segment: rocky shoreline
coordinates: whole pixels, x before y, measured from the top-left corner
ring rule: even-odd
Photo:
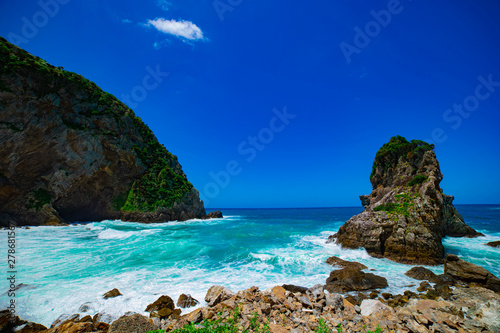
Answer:
[[[212,286],[208,291],[205,298],[207,305],[190,312],[186,309],[198,305],[199,301],[184,293],[176,303],[167,295],[163,295],[144,310],[150,314],[149,318],[137,313],[128,313],[114,321],[104,313],[84,316],[63,314],[48,328],[42,325],[24,321],[17,317],[11,317],[8,310],[0,311],[0,332],[11,332],[30,333],[34,332],[59,333],[91,332],[108,333],[145,333],[160,329],[168,332],[189,325],[194,330],[200,330],[209,325],[231,325],[237,331],[253,331],[278,333],[291,332],[451,332],[500,332],[500,280],[482,267],[467,262],[449,253],[444,264],[444,274],[437,275],[423,267],[413,267],[405,274],[420,282],[417,293],[408,290],[398,296],[380,292],[387,284],[384,278],[361,271],[367,268],[359,263],[344,261],[335,257],[328,258],[327,262],[337,267],[324,284],[319,284],[309,288],[291,285],[278,286],[264,291],[256,287],[234,292],[222,286]],[[112,289],[102,297],[109,298],[122,296],[118,289]],[[342,271],[342,279],[334,280],[331,276],[337,276]]]

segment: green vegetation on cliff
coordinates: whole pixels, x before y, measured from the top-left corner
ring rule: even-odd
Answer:
[[[169,208],[193,189],[193,185],[187,180],[175,156],[170,153],[157,139],[153,133],[143,121],[130,109],[114,96],[102,90],[93,82],[77,74],[49,64],[44,60],[29,53],[0,37],[0,92],[15,93],[16,86],[9,84],[17,77],[31,77],[37,84],[31,88],[39,99],[43,99],[47,97],[56,98],[61,94],[70,93],[79,96],[81,104],[86,104],[76,112],[78,116],[71,118],[62,118],[62,123],[70,130],[88,132],[95,136],[117,137],[121,134],[94,124],[98,121],[112,117],[120,128],[132,123],[135,133],[134,144],[131,148],[143,164],[145,170],[141,176],[130,184],[129,191],[112,199],[112,205],[114,209],[130,212],[154,211],[158,208]],[[45,189],[41,188],[33,193],[33,200],[29,204],[30,209],[38,209],[45,204],[51,203],[51,194]],[[25,128],[17,123],[1,121],[0,129],[7,129],[13,132],[22,132]],[[117,140],[115,144],[120,147],[121,141]],[[4,108],[0,102],[0,112]]]
[[[370,177],[371,179],[374,175],[378,166],[380,166],[384,169],[384,173],[388,171],[389,168],[397,166],[398,161],[402,156],[407,159],[412,154],[428,151],[434,149],[434,145],[420,140],[413,140],[410,142],[405,138],[399,135],[391,138],[389,142],[385,143],[376,154]]]

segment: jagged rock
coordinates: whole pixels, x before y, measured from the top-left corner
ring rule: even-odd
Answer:
[[[367,268],[366,266],[360,263],[356,262],[347,261],[337,257],[334,256],[330,257],[326,260],[326,263],[330,265],[335,266],[342,268],[350,268],[362,270]]]
[[[163,147],[148,127],[127,106],[80,75],[56,68],[35,57],[0,37],[0,102],[2,109],[0,116],[0,225],[5,226],[14,221],[18,226],[28,225],[60,225],[65,221],[99,221],[107,219],[118,219],[145,222],[161,222],[205,217],[206,213],[198,192],[187,179],[176,157]],[[154,207],[154,212],[146,212],[149,206]]]
[[[181,308],[187,308],[195,306],[200,303],[199,302],[199,301],[193,298],[191,295],[181,294],[177,302],[177,306]]]
[[[103,323],[111,324],[114,318],[110,315],[105,313],[96,313],[93,317],[93,322],[96,326],[99,322],[105,322]]]
[[[151,312],[155,311],[158,312],[162,310],[163,309],[167,309],[171,310],[170,314],[175,308],[175,305],[173,300],[167,295],[163,295],[154,302],[148,305],[146,309],[144,310],[147,312]]]
[[[112,323],[109,327],[108,333],[121,333],[125,332],[130,333],[146,333],[150,331],[156,330],[157,328],[153,323],[153,321],[139,314],[134,314],[130,316],[123,316],[118,319]]]
[[[422,292],[432,289],[432,286],[428,283],[430,282],[424,281],[422,281],[419,286],[418,288],[417,286],[417,291]]]
[[[0,332],[11,332],[15,326],[21,325],[25,323],[25,321],[19,320],[21,319],[17,316],[12,317],[10,311],[8,310],[4,310],[0,311]]]
[[[37,323],[29,322],[16,327],[15,328],[15,332],[18,333],[32,333],[43,332],[47,330],[47,327]]]
[[[103,296],[104,299],[113,298],[118,296],[122,296],[122,295],[118,289],[115,288],[105,293]]]
[[[210,305],[208,306],[214,306],[234,296],[234,293],[230,290],[222,286],[213,286],[209,288],[205,297],[205,301]]]
[[[500,241],[494,241],[486,243],[486,245],[491,247],[500,248]]]
[[[373,190],[369,197],[362,196],[361,198],[365,211],[351,218],[339,229],[338,233],[329,237],[329,241],[334,241],[346,248],[355,248],[364,247],[371,256],[384,258],[403,263],[436,265],[444,262],[444,248],[440,239],[445,236],[460,237],[458,236],[475,237],[481,235],[465,224],[462,217],[456,210],[452,204],[454,198],[443,194],[439,185],[443,177],[433,150],[434,146],[418,140],[408,142],[405,138],[398,136],[393,138],[377,152],[370,178]]]
[[[207,218],[223,218],[223,215],[221,211],[214,211],[216,212],[211,212],[207,214]]]
[[[327,295],[326,293],[326,305],[329,306],[333,307],[334,309],[343,310],[344,308],[344,300],[342,296],[338,294],[332,294],[328,293]]]
[[[483,286],[496,292],[500,292],[500,279],[485,269],[481,267],[463,260],[452,254],[447,254],[446,261],[444,267],[444,273],[451,276],[456,279],[464,282],[471,283],[475,283]]]
[[[362,301],[360,306],[361,310],[361,314],[364,316],[369,316],[374,313],[379,312],[386,311],[393,312],[392,308],[390,307],[378,300],[368,299],[369,300],[366,299]]]
[[[351,291],[359,291],[385,288],[388,286],[387,281],[384,277],[381,277],[371,273],[366,273],[360,270],[349,268],[345,268],[340,270],[335,270],[331,272],[329,277],[326,281],[325,289],[332,293],[343,293]]]
[[[407,276],[413,278],[417,280],[426,280],[430,282],[435,283],[439,281],[439,279],[437,275],[428,269],[424,267],[417,266],[412,268],[404,274]]]
[[[89,332],[93,332],[95,331],[95,327],[92,322],[77,323],[73,322],[67,322],[63,324],[56,327],[51,328],[43,333],[72,333]]]

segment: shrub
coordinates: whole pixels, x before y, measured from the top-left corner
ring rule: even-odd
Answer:
[[[428,177],[424,175],[416,175],[414,178],[407,183],[407,186],[411,186],[423,183],[424,182],[428,179]]]

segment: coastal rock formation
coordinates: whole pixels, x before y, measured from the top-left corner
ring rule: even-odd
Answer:
[[[365,210],[347,221],[335,235],[329,237],[329,241],[334,241],[346,248],[355,248],[364,247],[371,256],[384,257],[397,262],[412,264],[426,264],[431,265],[442,264],[444,260],[444,248],[441,241],[443,236],[464,237],[475,237],[481,235],[467,225],[452,204],[454,197],[444,194],[439,185],[443,177],[434,150],[434,146],[418,140],[408,141],[399,135],[390,139],[376,154],[370,179],[374,191],[368,196],[364,195],[360,197]]]
[[[326,282],[325,289],[332,293],[345,293],[351,291],[361,291],[366,290],[379,289],[388,287],[387,279],[384,278],[371,273],[366,273],[358,268],[345,268],[332,271]]]
[[[141,222],[160,222],[206,217],[205,209],[197,191],[187,179],[176,157],[161,144],[152,132],[134,112],[112,95],[103,91],[94,83],[77,74],[57,68],[0,38],[0,156],[0,224],[5,226],[12,222],[18,225],[41,225],[58,224],[64,221],[98,221],[106,219],[120,219]]]

